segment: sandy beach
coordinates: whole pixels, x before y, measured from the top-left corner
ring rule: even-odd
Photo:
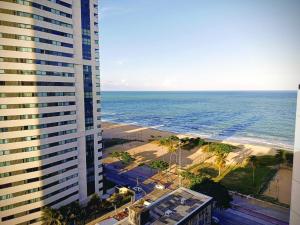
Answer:
[[[102,122],[103,134],[103,139],[119,138],[121,139],[138,140],[143,142],[134,141],[122,145],[123,150],[126,150],[135,155],[148,152],[148,155],[153,154],[154,158],[159,158],[168,155],[167,149],[151,142],[155,139],[159,139],[163,137],[167,137],[171,135],[176,135],[179,137],[185,137],[191,135],[178,134],[166,131],[159,130],[159,127],[143,127],[135,125],[129,124],[120,124],[108,122]],[[230,144],[239,147],[234,152],[230,153],[227,159],[230,164],[234,162],[239,163],[243,161],[244,159],[250,155],[266,155],[270,154],[272,155],[276,154],[276,149],[272,148],[274,147],[260,145],[246,144],[239,143],[227,141],[222,141],[222,143]],[[201,158],[202,152],[200,149],[194,149],[190,151],[182,151],[183,157],[183,165],[189,165],[190,163],[194,163]],[[113,147],[109,148],[109,152],[114,150],[116,148]],[[213,141],[219,142],[221,141],[214,140]]]

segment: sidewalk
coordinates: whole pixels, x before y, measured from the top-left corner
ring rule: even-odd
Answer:
[[[247,198],[235,195],[234,194],[232,204],[234,209],[245,212],[246,213],[254,215],[254,214],[259,218],[264,218],[267,220],[273,221],[276,224],[288,224],[289,222],[289,209],[284,207],[280,206],[254,198]]]

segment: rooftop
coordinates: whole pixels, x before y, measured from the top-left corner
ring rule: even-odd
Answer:
[[[186,188],[180,187],[174,191],[162,197],[157,200],[152,204],[148,206],[142,206],[141,202],[136,203],[130,207],[130,210],[138,211],[143,215],[141,216],[146,218],[146,224],[164,225],[166,224],[170,225],[174,225],[185,219],[187,217],[192,213],[208,204],[213,199],[210,197],[202,194],[191,190]],[[131,224],[128,220],[121,224]]]

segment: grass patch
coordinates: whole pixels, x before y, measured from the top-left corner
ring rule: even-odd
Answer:
[[[135,140],[137,139],[132,140],[119,138],[113,138],[109,139],[103,139],[103,144],[104,148],[108,148],[116,145],[124,144],[132,142],[144,142],[141,140]]]
[[[218,176],[218,170],[213,167],[203,167],[199,169],[198,172],[200,175],[207,176],[211,176],[209,177],[214,178]]]
[[[234,168],[227,174],[221,179],[221,183],[231,190],[236,191],[243,194],[252,195],[256,196],[263,192],[278,170],[277,166],[279,163],[277,156],[267,155],[262,156],[256,156],[257,159],[255,171],[255,178],[253,184],[253,170],[249,163],[243,167]]]
[[[226,175],[224,177],[221,181],[221,183],[231,190],[236,191],[243,194],[252,195],[258,195],[263,187],[266,186],[273,177],[277,171],[277,169],[273,167],[263,166],[258,166],[255,171],[255,175],[254,184],[253,183],[252,173],[252,169],[248,164],[246,167],[242,167],[236,168],[231,171]]]
[[[213,164],[207,163],[200,163],[192,166],[187,169],[188,172],[191,172],[197,175],[206,176],[210,176],[208,177],[214,178],[218,176],[218,170]]]
[[[259,156],[255,157],[257,158],[257,164],[262,167],[271,166],[275,166],[279,164],[278,160],[275,156],[269,155],[262,155],[264,156]]]

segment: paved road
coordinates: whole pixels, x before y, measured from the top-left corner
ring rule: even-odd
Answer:
[[[263,223],[258,223],[258,221],[254,221],[253,219],[248,217],[245,215],[240,214],[233,210],[229,209],[222,212],[215,211],[213,214],[215,216],[220,219],[220,225],[267,225]]]
[[[288,209],[285,209],[279,206],[271,205],[267,203],[264,205],[252,202],[246,199],[236,198],[234,196],[234,200],[232,203],[232,208],[223,211],[219,211],[215,210],[213,215],[220,219],[220,224],[223,225],[288,225],[288,219],[289,213]]]
[[[149,183],[144,185],[143,181],[149,178],[147,177],[146,177],[142,174],[135,172],[131,171],[121,172],[108,166],[105,166],[106,173],[106,177],[107,179],[112,181],[117,184],[121,184],[120,185],[133,187],[137,186],[137,182],[139,187],[140,185],[141,186],[145,193],[142,193],[136,194],[135,200],[137,200],[143,197],[143,195],[147,194],[154,190],[154,184]],[[138,177],[139,182],[136,181]]]

